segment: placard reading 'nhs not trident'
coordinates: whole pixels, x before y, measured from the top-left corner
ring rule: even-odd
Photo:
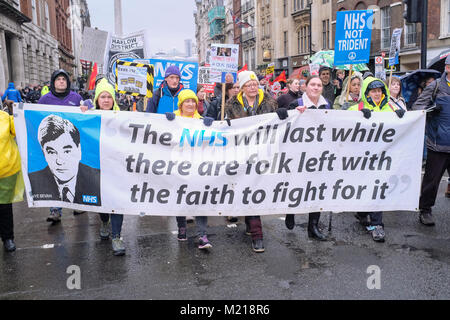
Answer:
[[[337,12],[335,43],[335,48],[334,65],[354,64],[365,63],[369,63],[371,37],[373,17],[373,10],[359,10],[355,11],[343,11]]]

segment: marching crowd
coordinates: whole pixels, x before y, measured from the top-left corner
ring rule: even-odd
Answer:
[[[143,101],[134,101],[136,108],[129,108],[133,103],[129,97],[117,96],[114,89],[105,78],[97,77],[93,100],[70,90],[70,77],[64,70],[58,70],[53,73],[47,89],[38,87],[20,92],[11,84],[2,97],[8,112],[0,111],[0,233],[6,251],[15,251],[13,224],[13,203],[23,200],[24,187],[20,164],[20,156],[15,140],[15,132],[11,102],[35,102],[42,104],[79,107],[84,113],[92,109],[109,110],[128,110],[164,114],[169,122],[178,116],[201,119],[206,127],[214,121],[221,120],[222,86],[225,86],[225,119],[230,120],[273,112],[282,120],[288,117],[287,110],[296,109],[301,114],[307,109],[329,109],[359,111],[369,120],[372,112],[391,112],[401,119],[408,110],[427,110],[426,135],[426,154],[425,172],[422,183],[419,208],[419,222],[427,226],[434,226],[435,222],[432,213],[440,182],[445,171],[450,169],[450,55],[445,61],[445,70],[440,78],[427,81],[407,105],[402,95],[400,79],[393,77],[385,82],[376,78],[369,72],[364,73],[354,72],[346,77],[344,71],[337,71],[336,79],[332,80],[332,69],[325,67],[320,68],[319,75],[310,75],[306,80],[292,79],[287,80],[287,92],[279,96],[272,94],[264,77],[259,77],[252,71],[241,71],[235,84],[232,80],[216,86],[214,96],[209,96],[200,84],[196,93],[183,87],[179,68],[171,65],[166,71],[164,81],[144,107]],[[121,233],[123,221],[123,214],[100,214],[101,223],[100,232],[101,239],[112,239],[113,255],[125,255],[125,248]],[[375,242],[385,242],[385,235],[382,212],[357,212],[355,217],[370,233]],[[246,234],[251,236],[253,252],[264,252],[263,230],[260,216],[245,216]],[[198,235],[198,249],[204,249],[213,247],[207,236],[207,216],[195,216]],[[308,236],[319,241],[328,240],[319,227],[320,212],[311,212],[308,221]],[[177,217],[178,232],[177,239],[186,242],[187,217]],[[53,224],[61,222],[62,208],[51,208],[47,220]],[[291,230],[295,227],[295,215],[289,213],[285,220],[286,227]],[[230,221],[237,221],[236,217],[229,217]],[[450,197],[450,187],[445,196]],[[74,211],[76,215],[84,212]]]

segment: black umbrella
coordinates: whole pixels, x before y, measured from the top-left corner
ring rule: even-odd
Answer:
[[[417,91],[420,84],[427,78],[432,77],[435,79],[440,78],[441,74],[438,70],[423,69],[417,70],[402,76],[400,78],[402,85],[402,95],[407,103],[408,103],[412,94]]]
[[[446,57],[450,55],[450,48],[443,51],[433,59],[432,59],[428,65],[428,69],[433,69],[443,73],[445,68],[445,61]]]

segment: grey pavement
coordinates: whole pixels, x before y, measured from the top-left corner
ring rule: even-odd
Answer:
[[[71,210],[63,209],[63,222],[52,227],[46,220],[48,208],[29,209],[25,202],[14,205],[16,253],[6,253],[0,247],[0,299],[169,299],[184,300],[215,299],[226,300],[255,299],[446,299],[450,299],[450,232],[449,199],[444,197],[446,182],[442,181],[434,212],[436,227],[427,227],[419,224],[417,212],[388,212],[383,216],[387,238],[385,243],[375,243],[356,221],[353,213],[333,213],[333,228],[327,242],[310,241],[306,231],[307,215],[296,215],[296,226],[292,231],[285,228],[283,216],[263,216],[265,252],[258,254],[252,252],[250,238],[244,234],[245,224],[242,216],[234,227],[222,217],[210,217],[208,233],[214,248],[206,252],[199,251],[196,245],[195,224],[188,224],[188,241],[180,244],[176,238],[176,223],[174,217],[147,217],[125,216],[122,234],[126,245],[126,256],[116,257],[111,254],[111,241],[101,241],[98,233],[100,222],[99,215],[91,212],[74,217]],[[71,274],[66,271],[72,265],[79,266],[81,274],[81,289],[68,289],[67,282]],[[368,272],[369,266],[378,266],[380,270],[380,289],[369,289],[367,283],[372,274]],[[329,213],[323,213],[321,219],[322,228],[327,229]]]

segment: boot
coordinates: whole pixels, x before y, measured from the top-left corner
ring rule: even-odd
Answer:
[[[288,229],[291,230],[294,228],[295,224],[295,215],[293,214],[286,214],[285,220],[285,224]]]
[[[325,241],[327,240],[325,235],[321,232],[318,226],[318,224],[320,216],[320,212],[312,212],[314,213],[309,213],[308,228],[308,236],[311,238],[321,241]]]

